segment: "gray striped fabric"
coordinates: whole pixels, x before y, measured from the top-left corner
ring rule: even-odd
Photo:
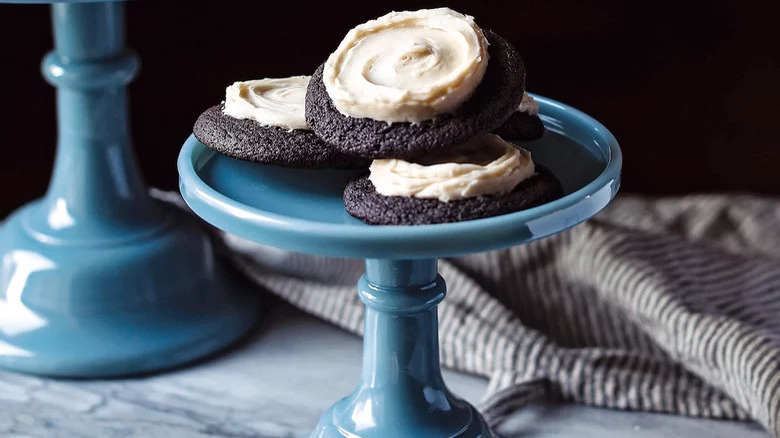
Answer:
[[[523,246],[439,262],[439,268],[448,285],[448,297],[440,306],[441,361],[447,367],[490,377],[490,386],[481,409],[493,425],[533,397],[554,397],[591,405],[725,419],[755,419],[780,438],[780,199],[734,196],[700,196],[652,200],[623,195],[596,218],[562,234]],[[238,267],[257,283],[300,308],[355,333],[361,333],[363,308],[355,293],[355,282],[363,270],[362,262],[293,254],[225,236]]]

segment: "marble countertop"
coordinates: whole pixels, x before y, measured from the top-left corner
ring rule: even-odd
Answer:
[[[283,304],[276,304],[253,334],[230,351],[188,367],[162,374],[128,379],[93,381],[54,380],[0,372],[0,438],[164,438],[193,437],[272,438],[304,437],[314,426],[322,412],[333,402],[351,392],[359,379],[361,348],[360,339]],[[497,431],[507,437],[648,438],[675,437],[698,438],[770,438],[769,434],[754,424],[695,419],[659,414],[623,412],[568,404],[534,404],[517,412]],[[480,399],[487,385],[483,378],[445,371],[445,379],[454,392],[473,402]]]

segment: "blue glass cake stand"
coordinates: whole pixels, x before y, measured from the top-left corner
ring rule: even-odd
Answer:
[[[139,70],[138,57],[125,47],[123,3],[85,3],[73,1],[51,5],[56,49],[45,57],[42,67],[45,78],[57,88],[58,145],[53,176],[46,196],[15,211],[0,228],[0,367],[29,373],[75,377],[93,377],[131,374],[175,366],[214,352],[241,336],[254,322],[257,305],[219,266],[207,235],[188,215],[149,197],[131,149],[125,88]]]
[[[555,201],[523,211],[496,217],[457,223],[419,226],[369,226],[347,215],[342,202],[342,191],[349,179],[358,174],[354,171],[288,169],[244,162],[215,153],[190,136],[178,157],[181,193],[194,212],[217,227],[250,240],[290,250],[330,256],[366,259],[366,272],[357,285],[358,294],[367,307],[365,317],[363,373],[359,387],[324,414],[311,437],[316,438],[396,438],[493,437],[476,409],[449,392],[440,374],[436,306],[445,296],[445,280],[437,274],[437,258],[489,250],[524,243],[562,231],[587,219],[605,207],[615,195],[620,184],[621,154],[618,144],[604,126],[581,112],[552,100],[536,96],[548,132],[543,139],[522,145],[532,151],[535,160],[551,169],[562,182],[566,195]]]

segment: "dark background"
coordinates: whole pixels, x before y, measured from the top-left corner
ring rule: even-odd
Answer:
[[[226,86],[236,80],[312,73],[352,26],[390,11],[446,5],[475,17],[478,25],[496,31],[514,43],[526,60],[529,90],[569,103],[602,121],[618,138],[625,154],[624,190],[653,194],[673,194],[707,191],[749,191],[780,195],[780,147],[776,131],[780,106],[780,56],[776,19],[767,2],[762,6],[734,0],[706,2],[632,2],[555,0],[414,2],[404,1],[275,2],[247,1],[144,1],[127,4],[129,44],[142,55],[143,71],[130,88],[133,139],[148,183],[173,190],[177,183],[175,159],[199,112],[221,100]],[[0,217],[21,204],[44,193],[53,161],[55,138],[54,90],[39,75],[39,60],[52,46],[48,6],[0,5],[0,146]]]

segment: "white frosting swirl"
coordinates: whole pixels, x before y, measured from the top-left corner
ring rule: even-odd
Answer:
[[[521,103],[519,106],[517,111],[522,113],[526,113],[529,115],[534,116],[539,113],[539,104],[531,96],[524,92]]]
[[[438,114],[451,112],[469,98],[484,76],[488,61],[487,42],[481,30],[473,21],[473,17],[461,14],[448,8],[393,12],[360,25],[349,31],[336,50],[329,57],[324,67],[323,80],[326,89],[336,108],[343,114],[348,116],[392,122],[419,122],[433,118]]]
[[[236,82],[227,88],[224,109],[224,114],[237,118],[254,120],[266,126],[275,126],[292,130],[296,129],[303,130],[310,130],[305,118],[305,96],[310,76],[294,76],[286,78],[269,78],[240,82]]]
[[[530,152],[514,145],[493,134],[484,134],[451,149],[443,154],[439,153],[414,162],[397,159],[375,159],[370,167],[370,179],[379,194],[387,196],[401,196],[434,199],[445,202],[483,195],[494,195],[507,193],[516,187],[518,183],[534,175],[536,170]]]

